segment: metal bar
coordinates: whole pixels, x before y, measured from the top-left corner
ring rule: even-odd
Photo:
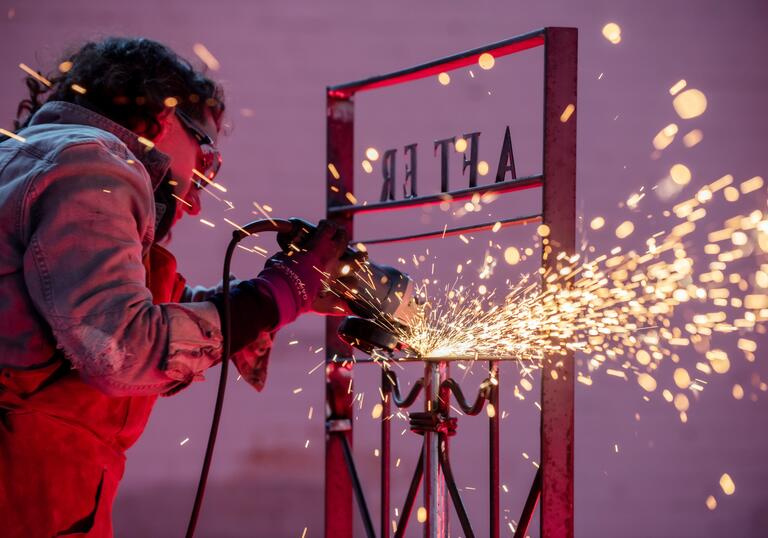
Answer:
[[[490,390],[486,384],[491,382],[487,379],[483,381],[483,385],[479,391],[473,404],[468,404],[458,383],[453,378],[449,378],[442,383],[440,387],[454,394],[458,406],[466,415],[473,416],[479,414],[483,408],[484,403],[488,400]]]
[[[381,475],[380,494],[380,538],[389,538],[390,487],[391,433],[391,400],[392,402],[391,386],[387,376],[388,372],[386,367],[382,367],[381,391],[383,395],[381,421],[381,464],[380,471]]]
[[[424,524],[424,538],[443,538],[448,536],[448,517],[446,499],[445,481],[440,466],[440,437],[437,432],[426,431],[424,435],[425,457],[425,471],[424,504],[427,511],[427,519]],[[440,408],[440,388],[443,381],[447,378],[448,366],[447,362],[429,362],[425,366],[424,378],[425,382],[425,412],[431,412]]]
[[[459,520],[466,538],[474,538],[474,533],[470,522],[454,479],[447,452],[447,450],[440,449],[440,465],[445,477],[445,482],[450,495]],[[440,433],[441,444],[447,444],[447,436]]]
[[[353,538],[352,483],[346,471],[341,436],[352,446],[352,377],[351,366],[330,361],[333,356],[350,356],[353,350],[337,337],[337,328],[341,318],[328,316],[326,320],[325,346],[326,352],[326,404],[327,414],[326,418],[324,531],[327,538]],[[332,166],[327,167],[327,208],[342,203],[345,192],[353,192],[353,132],[354,110],[351,99],[342,99],[329,95],[327,99],[327,163]],[[328,217],[338,224],[345,226],[351,236],[353,231],[351,215],[334,214],[327,213]],[[348,430],[340,435],[331,435],[330,425],[339,420],[349,420]],[[330,186],[338,187],[335,192]]]
[[[499,493],[500,489],[499,434],[500,419],[499,394],[500,387],[499,376],[499,364],[495,361],[489,361],[488,365],[491,379],[495,379],[496,383],[492,384],[489,404],[493,406],[494,413],[489,414],[489,501],[490,508],[489,519],[490,538],[500,538],[500,504]]]
[[[400,518],[398,522],[396,531],[393,538],[402,538],[407,528],[408,521],[414,504],[417,492],[423,476],[425,444],[422,442],[422,447],[416,468],[414,472]]]
[[[541,488],[542,472],[540,466],[536,474],[527,498],[517,526],[515,530],[514,538],[525,538],[530,523],[541,493]]]
[[[469,199],[475,194],[496,193],[503,193],[532,188],[541,187],[544,182],[544,175],[537,175],[527,177],[447,192],[408,198],[400,200],[373,203],[364,205],[360,204],[354,205],[349,203],[341,188],[339,193],[334,193],[339,202],[328,206],[327,215],[344,215],[395,210],[405,208],[437,204],[446,201],[458,201]]]
[[[352,482],[354,491],[365,530],[368,538],[376,538],[372,520],[370,514],[359,477],[357,473],[356,468],[349,444],[342,431],[336,434],[341,438],[345,460],[348,472]]]
[[[355,241],[369,245],[431,239],[452,236],[464,233],[486,231],[491,230],[498,222],[501,229],[517,225],[524,225],[536,222],[540,222],[542,218],[540,214],[535,214],[522,217],[484,223],[435,231],[394,237],[369,240],[363,240]]]
[[[473,362],[484,360],[498,362],[521,362],[530,361],[530,359],[511,357],[477,357],[473,356],[459,357],[405,357],[393,359],[384,359],[379,357],[373,358],[368,357],[364,358],[346,357],[338,356],[327,361],[336,364],[375,364],[380,365],[383,363],[391,364],[396,363],[411,363],[442,362],[456,362],[460,361]]]
[[[541,29],[453,55],[401,70],[386,74],[372,77],[362,80],[329,87],[328,92],[344,97],[349,96],[357,92],[398,84],[410,80],[414,80],[476,63],[481,54],[487,52],[494,52],[494,57],[499,57],[542,45],[544,29]]]
[[[388,382],[395,405],[399,408],[406,408],[411,406],[415,401],[422,389],[424,384],[423,379],[417,380],[405,398],[402,397],[398,380],[394,372],[390,370],[385,373],[385,378]]]
[[[543,222],[550,227],[549,244],[544,248],[543,263],[545,267],[557,271],[556,255],[562,251],[569,257],[575,252],[576,138],[577,107],[565,121],[562,114],[569,107],[576,107],[578,31],[574,28],[546,28],[545,34],[544,125],[543,164],[546,180],[543,190]],[[565,355],[549,354],[542,363],[541,428],[541,538],[572,538],[574,531],[574,363],[573,352],[569,351]]]

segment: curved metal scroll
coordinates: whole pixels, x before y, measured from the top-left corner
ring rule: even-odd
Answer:
[[[385,375],[388,382],[388,386],[384,388],[385,392],[391,393],[393,397],[393,401],[398,408],[406,408],[411,406],[415,401],[422,389],[424,384],[423,379],[418,379],[405,398],[402,398],[398,379],[393,371],[387,371]]]
[[[459,406],[464,413],[471,416],[479,414],[483,407],[483,404],[490,398],[492,391],[491,379],[487,379],[482,383],[474,403],[470,406],[467,402],[459,385],[452,377],[444,381],[441,385],[441,389],[446,389],[452,392]]]

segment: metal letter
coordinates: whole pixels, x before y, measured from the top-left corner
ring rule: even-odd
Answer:
[[[465,139],[469,138],[470,159],[466,159],[466,153],[464,153],[462,175],[469,165],[470,167],[469,184],[469,188],[477,186],[477,174],[478,150],[480,131],[463,135]]]
[[[509,125],[506,129],[498,167],[496,177],[496,182],[501,182],[505,180],[505,176],[509,170],[511,173],[511,179],[516,179],[517,177],[516,173]]]
[[[434,143],[434,147],[435,153],[438,147],[440,147],[441,153],[441,192],[448,192],[449,188],[448,173],[448,166],[449,144],[453,145],[456,137],[452,137],[447,139],[437,140]]]
[[[417,170],[417,155],[416,150],[417,144],[415,143],[404,147],[404,151],[405,155],[410,154],[410,168],[406,162],[405,169],[405,179],[403,189],[404,198],[417,197],[417,178],[416,174]],[[408,194],[408,186],[410,183],[410,194]]]
[[[384,180],[380,197],[380,201],[395,200],[395,161],[396,149],[391,149],[384,152],[382,163],[382,172]]]

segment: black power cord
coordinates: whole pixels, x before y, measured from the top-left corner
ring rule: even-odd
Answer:
[[[230,287],[229,278],[232,255],[239,241],[248,235],[255,233],[270,231],[281,233],[291,233],[295,228],[295,224],[289,220],[279,219],[270,219],[254,221],[233,232],[233,237],[226,250],[223,269],[223,286],[222,345],[222,356],[220,376],[210,432],[193,507],[186,532],[186,538],[193,538],[202,504],[219,426],[226,386],[230,352],[231,320],[229,291]]]

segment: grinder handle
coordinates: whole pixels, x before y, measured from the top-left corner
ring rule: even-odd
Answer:
[[[287,220],[293,225],[290,231],[281,232],[277,234],[277,242],[283,252],[287,253],[292,249],[291,245],[301,249],[304,248],[307,242],[317,230],[317,226],[305,220],[298,218],[291,218]],[[360,251],[348,246],[340,259],[343,261],[347,260],[351,262],[358,260],[362,261],[367,260],[367,252]]]

